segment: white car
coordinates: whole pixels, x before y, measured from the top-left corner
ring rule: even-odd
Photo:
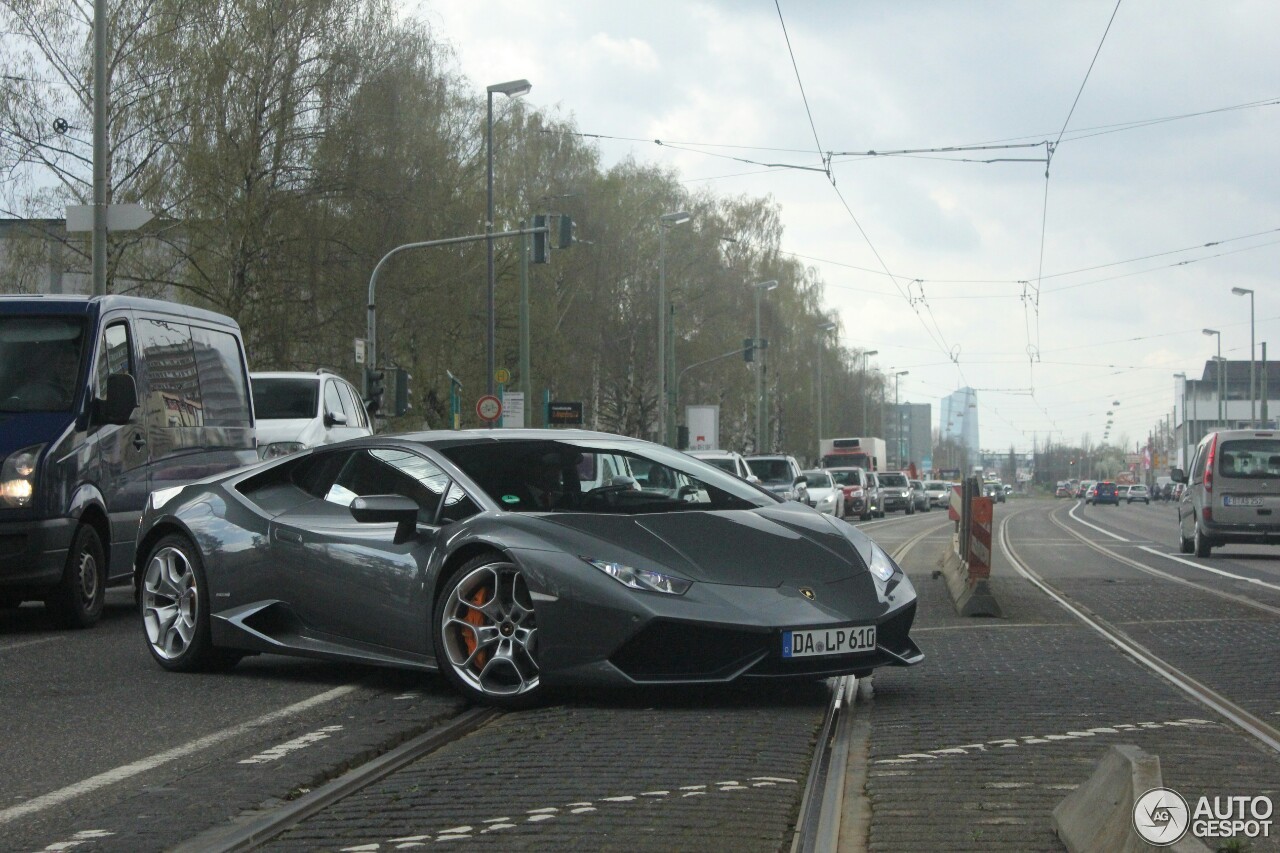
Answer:
[[[824,469],[804,470],[810,504],[820,512],[840,518],[844,496],[843,490],[835,482],[830,472]]]
[[[314,372],[265,372],[250,374],[260,458],[271,459],[308,448],[371,435],[373,430],[359,391],[341,376],[326,370]]]
[[[722,469],[740,478],[756,484],[760,482],[759,478],[752,473],[744,457],[737,452],[726,450],[690,450],[685,452],[689,455]]]
[[[950,498],[954,484],[946,481],[925,481],[924,485],[926,493],[929,498],[930,505],[936,507],[947,507],[950,503]]]

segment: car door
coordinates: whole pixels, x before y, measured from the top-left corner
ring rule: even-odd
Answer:
[[[431,460],[402,448],[361,448],[342,452],[341,465],[330,464],[331,482],[316,484],[319,497],[272,520],[271,546],[278,559],[289,605],[311,630],[349,641],[422,655],[427,651],[430,596],[424,577],[438,542],[437,516],[442,496],[451,481]],[[395,523],[357,523],[350,511],[350,503],[358,496],[393,493],[413,499],[420,507],[416,536],[397,545]],[[332,459],[332,453],[317,455]]]

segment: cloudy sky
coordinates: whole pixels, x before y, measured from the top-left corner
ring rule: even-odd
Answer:
[[[1173,406],[1176,371],[1198,378],[1217,345],[1202,329],[1220,329],[1223,356],[1249,359],[1249,299],[1231,295],[1232,286],[1255,289],[1256,338],[1280,356],[1280,174],[1275,154],[1280,128],[1280,5],[1269,0],[1076,0],[840,2],[833,0],[649,0],[643,4],[608,0],[403,0],[404,13],[422,18],[452,45],[461,70],[477,87],[521,77],[533,82],[528,105],[574,119],[581,131],[615,138],[598,143],[606,163],[631,155],[675,168],[692,191],[708,187],[723,195],[771,196],[782,205],[786,249],[820,270],[845,345],[878,350],[879,367],[910,372],[900,379],[901,401],[933,403],[964,384],[978,389],[983,448],[1031,448],[1033,440],[1100,441],[1109,410],[1116,411],[1110,440],[1142,441]],[[730,158],[811,168],[768,168]],[[1046,143],[1055,144],[1046,180]]]

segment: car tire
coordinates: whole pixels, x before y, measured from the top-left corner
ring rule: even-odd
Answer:
[[[434,622],[438,664],[449,681],[468,699],[479,703],[511,709],[527,708],[540,703],[545,692],[537,656],[537,617],[525,576],[520,567],[494,552],[478,556],[460,566],[447,580],[436,603]]]
[[[88,628],[100,620],[104,608],[106,579],[106,562],[104,548],[95,528],[87,524],[81,524],[75,533],[68,553],[61,581],[45,600],[46,607],[54,622],[60,627],[72,629]]]
[[[1178,541],[1180,553],[1187,554],[1192,554],[1194,551],[1194,542],[1192,538],[1182,536],[1181,520],[1179,517],[1178,530]]]
[[[215,647],[211,641],[210,614],[211,593],[198,548],[185,535],[173,534],[164,537],[152,547],[143,570],[140,587],[140,609],[148,651],[159,665],[167,670],[181,672],[216,671],[231,667],[243,656],[243,652]]]
[[[1194,555],[1201,558],[1209,558],[1211,554],[1212,545],[1198,524],[1195,526],[1194,539]]]

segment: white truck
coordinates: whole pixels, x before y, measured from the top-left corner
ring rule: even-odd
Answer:
[[[885,471],[886,461],[886,444],[883,439],[872,437],[850,437],[844,438],[821,439],[819,451],[820,466],[824,468],[843,467],[858,467],[871,471]]]

